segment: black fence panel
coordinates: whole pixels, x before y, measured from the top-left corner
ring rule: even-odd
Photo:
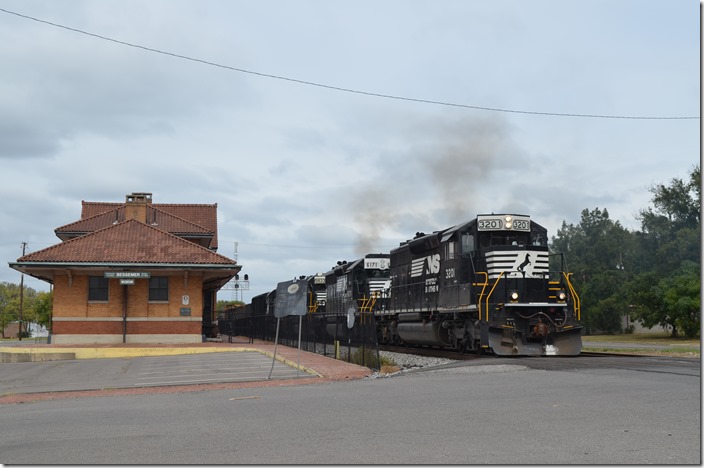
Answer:
[[[222,337],[233,343],[242,342],[252,343],[254,339],[273,342],[276,338],[277,319],[279,322],[278,344],[298,348],[300,334],[300,348],[303,350],[361,365],[374,369],[380,369],[380,364],[375,319],[372,313],[364,312],[355,314],[355,320],[350,329],[347,315],[328,313],[314,313],[303,316],[288,316],[278,319],[272,315],[254,316],[247,316],[234,310],[222,312],[218,316],[218,326]]]
[[[253,327],[253,323],[251,319],[237,319],[235,311],[226,311],[218,313],[217,318],[217,325],[220,335],[223,339],[227,338],[227,342],[232,343],[253,343],[254,338]]]

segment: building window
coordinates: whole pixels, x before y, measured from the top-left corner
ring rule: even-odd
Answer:
[[[168,277],[151,277],[149,280],[149,301],[168,301],[169,296],[168,285]]]
[[[109,281],[107,278],[94,276],[89,276],[88,301],[108,301],[108,287]]]

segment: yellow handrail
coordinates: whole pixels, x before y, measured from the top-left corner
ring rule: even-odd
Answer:
[[[489,299],[493,293],[501,278],[504,274],[505,272],[502,271],[497,278],[491,290],[487,296],[486,299],[486,309],[485,313],[486,317],[486,321],[488,322]]]
[[[485,276],[484,281],[483,283],[473,283],[473,286],[479,286],[479,285],[483,286],[477,302],[478,308],[478,320],[482,321],[481,320],[482,316],[482,306],[481,302],[484,294],[485,289],[488,284],[488,273],[486,272],[475,272],[478,274],[482,274]]]
[[[379,296],[379,292],[374,292],[369,298],[363,297],[358,300],[360,304],[359,309],[361,311],[372,311],[375,304]]]
[[[309,304],[308,309],[308,313],[314,313],[318,310],[318,305],[317,301],[314,301],[314,297],[312,292],[308,292],[308,302]]]
[[[567,273],[563,272],[563,276],[565,277],[566,283],[569,289],[574,301],[575,312],[577,313],[577,321],[581,320],[581,306],[580,299],[573,286],[569,278],[573,273]]]

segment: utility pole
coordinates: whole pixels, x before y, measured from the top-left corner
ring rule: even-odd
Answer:
[[[20,292],[20,305],[19,328],[19,341],[23,340],[22,339],[23,312],[23,301],[24,279],[24,275],[25,274],[21,273]],[[26,241],[21,243],[22,249],[22,255],[24,258],[27,245]]]

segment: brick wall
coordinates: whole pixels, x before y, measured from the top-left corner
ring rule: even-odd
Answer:
[[[55,275],[52,335],[121,335],[123,331],[123,303],[125,291],[127,295],[127,334],[181,334],[200,335],[203,303],[202,275],[189,272],[188,277],[182,272],[152,272],[152,276],[167,276],[169,280],[169,301],[148,301],[149,279],[135,279],[135,285],[121,286],[119,279],[109,279],[108,301],[88,301],[88,275]]]

